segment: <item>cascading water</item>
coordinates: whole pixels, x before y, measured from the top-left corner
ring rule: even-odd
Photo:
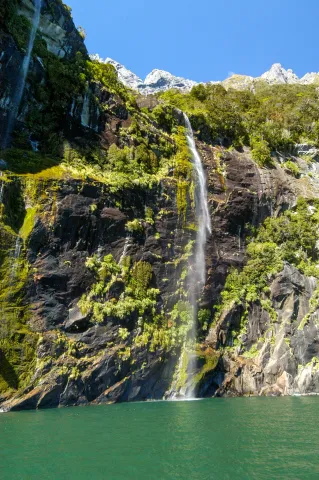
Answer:
[[[126,237],[124,245],[123,251],[119,260],[119,265],[122,265],[124,259],[127,255],[128,248],[130,247],[132,239],[132,238],[130,235]]]
[[[197,233],[193,268],[190,274],[189,285],[190,299],[193,309],[193,320],[192,327],[189,333],[189,344],[194,346],[196,342],[197,318],[197,301],[200,297],[201,291],[205,284],[206,276],[205,249],[208,236],[211,234],[211,220],[208,205],[206,178],[201,158],[197,150],[191,124],[185,112],[184,117],[188,145],[192,156],[192,160],[196,182],[195,195],[195,201],[196,215],[198,227]],[[190,381],[196,367],[196,356],[189,351],[188,358],[187,376]],[[187,398],[194,398],[194,387],[189,387],[186,394]]]
[[[16,238],[15,248],[12,265],[11,276],[13,278],[15,277],[18,266],[20,255],[21,254],[22,240],[18,235]]]
[[[42,3],[42,0],[34,0],[34,8],[35,8],[33,17],[32,26],[27,49],[27,52],[23,60],[20,72],[20,77],[12,101],[12,106],[8,117],[8,121],[6,131],[3,142],[3,148],[6,148],[12,132],[16,118],[17,118],[19,110],[25,87],[26,80],[29,68],[31,57],[32,52],[37,31],[39,26]]]
[[[211,234],[211,220],[209,212],[207,194],[206,179],[201,158],[197,150],[192,128],[187,115],[183,113],[186,130],[187,140],[192,160],[195,184],[195,205],[197,224],[198,224],[195,250],[192,265],[188,277],[188,295],[192,308],[192,323],[184,342],[182,349],[173,384],[168,394],[171,399],[194,399],[195,395],[195,386],[193,379],[196,372],[196,356],[194,351],[196,343],[197,319],[198,312],[197,303],[205,284],[206,276],[205,249],[208,236]],[[187,377],[185,382],[185,372]],[[182,389],[179,385],[183,385]]]

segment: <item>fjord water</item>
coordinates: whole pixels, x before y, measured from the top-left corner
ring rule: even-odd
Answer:
[[[163,402],[137,403],[13,413],[0,415],[0,480],[76,480],[108,479],[113,480],[170,480],[279,479],[310,480],[319,478],[318,397],[292,397],[288,398],[257,398],[213,399],[190,402]]]

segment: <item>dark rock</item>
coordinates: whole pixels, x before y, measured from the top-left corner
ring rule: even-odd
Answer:
[[[69,317],[64,327],[67,332],[76,333],[83,331],[87,329],[89,325],[89,320],[88,315],[83,315],[78,306],[75,307],[69,310]]]
[[[0,170],[6,170],[7,168],[7,164],[5,160],[1,159],[0,160]]]

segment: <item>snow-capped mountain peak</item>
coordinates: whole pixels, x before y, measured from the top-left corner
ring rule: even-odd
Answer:
[[[186,92],[191,90],[198,82],[182,78],[163,70],[155,69],[147,75],[144,81],[121,64],[110,58],[103,59],[97,54],[90,56],[92,60],[96,60],[105,63],[110,63],[116,68],[119,80],[128,87],[138,91],[142,94],[147,95],[171,89],[178,89]],[[291,69],[286,70],[280,63],[276,63],[271,66],[270,70],[266,72],[259,77],[253,77],[246,75],[239,75],[235,74],[221,82],[208,82],[211,83],[221,83],[226,89],[231,88],[242,90],[248,88],[254,88],[254,84],[259,81],[263,81],[272,84],[306,84],[319,83],[319,73],[308,73],[300,79]]]
[[[173,75],[169,72],[157,69],[155,69],[149,74],[148,74],[144,81],[144,85],[148,88],[159,90],[165,90],[173,88],[177,88],[183,90],[190,90],[193,86],[197,84],[197,82],[179,77]]]

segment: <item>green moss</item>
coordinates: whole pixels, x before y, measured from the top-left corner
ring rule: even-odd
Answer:
[[[22,255],[17,259],[12,258],[12,249],[8,249],[8,253],[2,263],[0,269],[1,280],[0,281],[0,315],[1,319],[0,328],[0,392],[5,392],[9,389],[19,389],[26,385],[32,374],[35,364],[35,350],[38,336],[29,330],[27,323],[29,319],[29,311],[28,307],[24,305],[25,287],[29,272],[29,267],[27,262]]]
[[[26,210],[26,214],[23,225],[22,226],[19,232],[20,237],[25,241],[27,240],[33,229],[35,222],[36,215],[37,211],[37,207],[31,207]]]
[[[178,365],[177,376],[175,387],[175,390],[178,392],[186,386],[186,383],[188,378],[188,374],[187,370],[188,370],[189,357],[187,352],[185,348],[184,348],[181,355],[180,360],[180,364]]]
[[[186,221],[187,210],[188,206],[188,201],[190,194],[190,189],[193,172],[193,168],[190,160],[191,158],[185,134],[185,129],[182,127],[178,127],[178,132],[174,137],[177,147],[177,152],[175,156],[174,163],[175,168],[174,170],[174,174],[177,184],[177,208],[179,216],[183,218],[184,222]]]
[[[199,372],[195,376],[193,380],[195,388],[199,385],[206,376],[210,372],[214,371],[217,366],[219,359],[219,353],[209,348],[205,349],[207,350],[197,352],[197,357],[199,362],[203,364]]]

